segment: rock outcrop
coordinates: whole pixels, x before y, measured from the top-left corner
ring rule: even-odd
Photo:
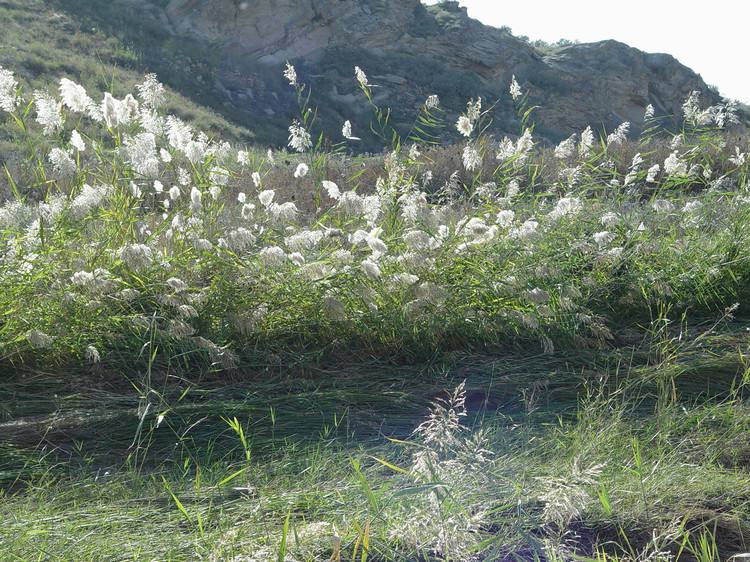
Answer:
[[[538,133],[555,141],[589,125],[610,130],[624,121],[631,121],[637,131],[647,104],[652,104],[659,115],[674,117],[677,126],[682,103],[692,90],[701,91],[707,104],[719,101],[700,76],[667,54],[648,54],[615,41],[573,45],[543,53],[505,30],[493,28],[468,17],[466,10],[453,1],[427,7],[418,0],[168,0],[161,16],[174,34],[199,40],[222,55],[214,78],[217,88],[238,111],[265,117],[284,114],[285,105],[293,106],[292,96],[279,77],[285,61],[292,61],[315,92],[314,102],[335,122],[346,119],[366,124],[365,108],[353,78],[353,65],[360,65],[377,85],[378,103],[394,107],[396,122],[408,123],[428,94],[438,94],[449,113],[460,112],[469,98],[479,95],[497,104],[494,126],[499,133],[517,132],[518,125],[507,87],[514,74],[537,106]]]

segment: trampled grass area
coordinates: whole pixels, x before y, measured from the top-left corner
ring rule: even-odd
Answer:
[[[636,352],[607,354],[589,361],[568,357],[458,357],[438,368],[400,369],[378,364],[284,379],[173,385],[172,394],[133,392],[109,380],[85,388],[70,382],[37,377],[6,387],[3,398],[13,422],[4,423],[3,487],[1,545],[6,560],[277,560],[282,552],[288,560],[360,560],[365,551],[369,560],[546,560],[571,556],[638,558],[682,550],[681,559],[722,560],[746,547],[750,509],[750,475],[747,470],[750,415],[741,382],[746,366],[738,351],[746,346],[743,326],[728,325],[697,340],[670,343],[668,356],[660,359]],[[465,381],[465,395],[430,412],[429,401],[449,397],[440,389]],[[695,556],[703,538],[720,550],[716,557]],[[660,394],[662,378],[670,383],[666,395]]]
[[[518,83],[510,87],[523,127],[517,139],[494,139],[483,133],[492,111],[473,99],[455,127],[461,140],[455,147],[436,147],[433,132],[445,127],[438,99],[428,98],[409,132],[394,130],[361,69],[355,75],[387,151],[380,157],[353,156],[357,133],[345,122],[341,139],[323,139],[292,67],[284,72],[300,99],[300,114],[289,130],[289,153],[239,149],[208,137],[163,109],[164,89],[152,75],[127,98],[95,101],[76,83],[61,81],[58,95],[39,91],[25,98],[11,72],[0,69],[0,106],[21,165],[6,177],[13,196],[0,207],[0,338],[2,442],[0,551],[7,560],[525,560],[716,560],[747,549],[749,425],[746,317],[750,264],[747,142],[731,130],[732,107],[701,108],[695,96],[685,103],[685,130],[669,134],[651,114],[642,138],[627,140],[627,124],[599,138],[591,128],[550,149],[535,147],[530,109]]]

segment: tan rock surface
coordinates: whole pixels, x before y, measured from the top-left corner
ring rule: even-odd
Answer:
[[[374,81],[384,86],[378,92],[380,102],[404,109],[404,121],[430,93],[439,93],[452,113],[459,111],[469,95],[482,95],[490,101],[498,100],[496,126],[498,132],[517,132],[517,123],[507,90],[511,77],[515,74],[538,106],[539,133],[551,138],[564,137],[589,125],[611,129],[623,121],[631,121],[636,131],[648,103],[653,104],[660,115],[679,116],[682,102],[692,90],[701,90],[707,103],[719,100],[698,75],[667,54],[648,54],[614,41],[569,46],[546,55],[504,30],[492,28],[472,19],[454,1],[427,8],[417,0],[170,0],[163,12],[174,33],[200,39],[226,54],[225,66],[220,73],[221,90],[235,104],[265,96],[274,88],[261,75],[238,69],[237,65],[250,61],[277,73],[288,59],[303,69],[305,76],[318,90],[317,104],[331,104],[331,112],[341,116],[355,115],[362,110],[352,78],[352,64],[362,65]],[[273,92],[273,96],[289,96],[289,92]]]

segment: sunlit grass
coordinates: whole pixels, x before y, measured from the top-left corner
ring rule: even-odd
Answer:
[[[427,98],[410,131],[397,131],[361,68],[354,74],[385,150],[379,157],[355,157],[358,132],[343,122],[341,138],[324,138],[304,85],[289,65],[284,75],[298,95],[299,113],[290,128],[289,152],[232,147],[163,112],[164,89],[151,75],[129,97],[94,100],[72,82],[61,82],[60,95],[24,95],[9,70],[0,79],[0,103],[23,166],[5,172],[13,195],[0,208],[0,336],[2,448],[0,550],[8,560],[501,560],[567,560],[577,556],[633,560],[710,559],[744,549],[750,485],[748,478],[747,339],[744,323],[750,265],[747,141],[728,143],[732,107],[701,108],[694,96],[685,104],[685,129],[669,134],[651,114],[641,138],[627,140],[627,123],[609,134],[588,129],[552,149],[538,146],[522,80],[510,86],[522,127],[517,138],[495,139],[485,133],[493,110],[475,98],[456,125],[456,146],[437,146],[437,132],[449,127],[436,97]]]

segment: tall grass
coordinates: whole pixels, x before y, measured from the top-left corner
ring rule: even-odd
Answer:
[[[221,369],[349,355],[419,361],[441,352],[467,349],[601,347],[616,341],[621,331],[646,325],[663,310],[672,321],[684,313],[709,317],[744,298],[747,276],[747,146],[732,147],[717,126],[729,121],[728,108],[700,109],[694,97],[686,103],[686,129],[666,140],[654,117],[639,144],[625,142],[626,126],[598,140],[590,129],[551,151],[534,149],[532,109],[517,84],[513,90],[524,130],[518,141],[490,139],[484,132],[493,112],[472,99],[459,123],[463,162],[439,161],[451,153],[432,147],[436,137],[429,132],[445,126],[438,100],[428,99],[405,139],[389,124],[390,110],[378,107],[364,72],[358,78],[365,100],[374,110],[373,129],[389,146],[381,167],[363,177],[368,163],[346,155],[356,144],[356,130],[337,140],[318,135],[315,109],[307,106],[309,88],[292,80],[300,102],[300,116],[290,129],[290,145],[298,154],[246,152],[209,138],[173,116],[160,114],[164,88],[150,76],[133,96],[96,103],[72,83],[61,83],[62,103],[38,92],[30,102],[16,91],[9,73],[4,116],[16,123],[18,148],[26,157],[26,173],[9,178],[15,196],[3,205],[0,220],[4,243],[2,251],[0,348],[4,364],[45,366],[89,362],[116,368],[212,365]],[[436,183],[434,170],[447,167],[445,184]],[[36,142],[39,128],[46,131],[44,143]]]
[[[746,548],[750,484],[746,471],[748,354],[743,320],[750,269],[747,141],[730,136],[731,106],[702,108],[694,95],[685,103],[684,130],[668,133],[649,110],[641,138],[627,139],[627,123],[609,134],[588,129],[551,148],[534,139],[534,111],[515,77],[510,89],[522,125],[517,138],[494,139],[487,132],[493,109],[475,98],[455,125],[456,145],[437,145],[447,127],[438,98],[428,97],[408,131],[398,130],[362,68],[353,75],[373,116],[370,132],[384,142],[381,156],[356,156],[359,132],[345,121],[340,138],[327,138],[292,66],[284,71],[300,105],[291,126],[288,152],[238,148],[208,136],[163,111],[164,89],[152,75],[130,95],[94,101],[76,84],[62,80],[57,95],[21,92],[12,73],[0,69],[0,116],[15,127],[14,147],[25,165],[6,176],[13,195],[0,208],[0,362],[8,373],[0,384],[2,431],[0,555],[10,559],[321,560],[714,560]]]

